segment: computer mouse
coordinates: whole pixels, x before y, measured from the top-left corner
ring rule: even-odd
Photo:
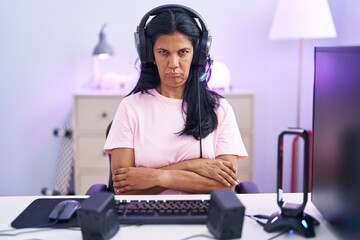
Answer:
[[[65,200],[60,202],[53,208],[53,209],[50,214],[49,217],[50,220],[53,221],[65,222],[70,220],[74,217],[76,212],[81,206],[80,202],[79,202],[75,200]]]

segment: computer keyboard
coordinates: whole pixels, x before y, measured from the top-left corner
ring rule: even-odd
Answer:
[[[209,204],[209,200],[138,200],[133,200],[129,201],[125,200],[116,200],[115,202],[117,207],[119,224],[132,224],[136,225],[145,224],[203,224],[207,222],[207,217]]]

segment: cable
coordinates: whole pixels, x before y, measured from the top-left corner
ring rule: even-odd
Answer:
[[[217,239],[212,236],[204,234],[194,234],[196,235],[192,235],[182,239],[180,240],[187,240],[199,237],[205,237],[211,239]]]
[[[258,219],[256,219],[258,218],[254,216],[256,215],[249,215],[245,214],[245,216],[250,218],[251,219],[255,221],[260,225],[263,227],[264,227],[266,223],[263,222]]]
[[[0,237],[5,236],[17,236],[23,234],[37,232],[53,230],[55,230],[58,228],[47,228],[43,229],[40,229],[25,231],[14,233],[4,233],[2,232],[15,231],[20,229],[14,229],[2,231],[0,233]]]
[[[0,237],[5,236],[17,236],[21,234],[31,233],[36,232],[46,231],[59,229],[74,230],[80,230],[80,228],[79,227],[61,228],[50,228],[53,226],[57,223],[59,222],[57,221],[55,221],[50,224],[45,225],[37,227],[40,228],[45,228],[43,229],[39,229],[26,231],[14,233],[11,233],[12,232],[20,230],[21,229],[15,229],[1,230],[0,233]],[[10,233],[6,233],[9,232],[11,232]]]
[[[260,214],[251,215],[253,216],[253,217],[261,219],[268,219],[271,217],[268,215]]]
[[[0,230],[0,234],[6,232],[10,232],[18,229],[8,229],[6,230]]]
[[[199,122],[199,136],[200,152],[200,158],[202,158],[202,126],[201,109],[201,105],[200,107],[201,103],[200,90],[200,84],[201,80],[200,79],[196,82],[198,82],[198,106]]]
[[[129,227],[139,227],[144,225],[140,222],[136,223],[136,222],[132,224],[119,225],[122,227],[120,228]]]
[[[263,227],[267,224],[263,222],[258,219],[267,219],[271,218],[267,215],[260,214],[250,215],[245,214],[245,216],[250,218],[251,219],[255,221],[260,225]],[[286,228],[285,230],[272,237],[266,240],[271,240],[276,238],[286,233],[290,230],[290,228]]]
[[[272,240],[279,237],[284,234],[288,232],[290,230],[288,227],[287,229],[281,232],[276,235],[275,235],[272,237],[266,240]]]
[[[199,122],[199,134],[200,152],[200,158],[202,158],[202,123],[201,110],[201,106],[200,87],[200,83],[208,80],[208,76],[211,76],[211,70],[213,62],[212,58],[209,56],[207,56],[204,67],[205,69],[207,65],[209,67],[203,71],[205,72],[199,77],[198,82],[198,104]]]

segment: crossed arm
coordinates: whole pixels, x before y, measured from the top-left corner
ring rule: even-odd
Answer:
[[[135,159],[133,149],[127,148],[120,148],[112,150],[112,168],[114,189],[116,194],[158,194],[167,189],[173,189],[190,193],[208,193],[214,190],[228,188],[234,188],[238,181],[236,174],[237,170],[237,156],[233,155],[221,155],[214,159],[209,159],[201,158],[187,160],[160,168],[156,168],[135,167]]]

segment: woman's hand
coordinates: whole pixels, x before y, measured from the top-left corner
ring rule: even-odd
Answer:
[[[195,160],[193,164],[192,171],[202,176],[216,180],[220,182],[226,186],[233,186],[238,185],[239,181],[236,174],[236,169],[233,164],[232,162],[225,160],[217,158],[218,159],[199,159]]]
[[[156,169],[140,167],[122,167],[124,168],[119,168],[114,171],[112,179],[113,179],[113,185],[116,193],[124,193],[130,191],[148,189],[157,186],[157,181],[158,171],[162,171]]]

